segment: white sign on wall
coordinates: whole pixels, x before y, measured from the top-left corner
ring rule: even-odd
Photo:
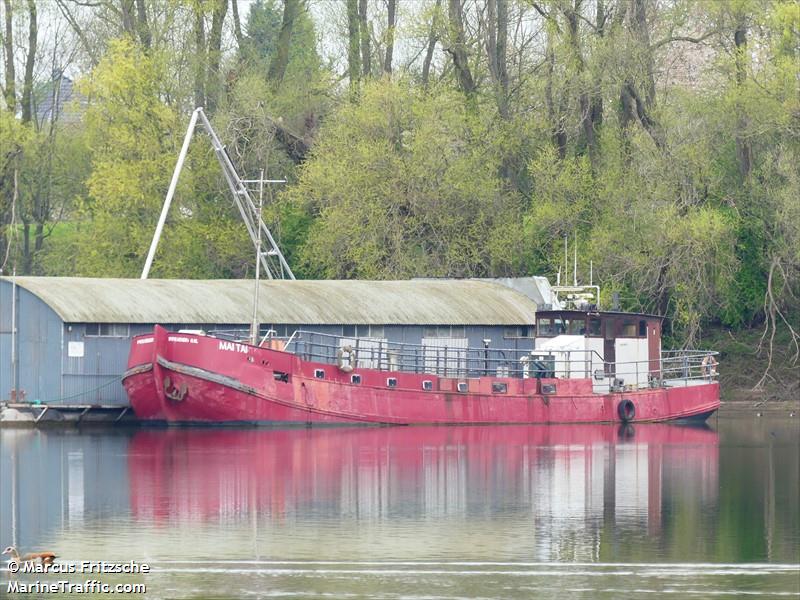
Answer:
[[[69,341],[68,344],[68,357],[73,357],[80,358],[84,357],[84,341]]]

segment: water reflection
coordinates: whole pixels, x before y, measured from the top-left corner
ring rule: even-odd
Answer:
[[[666,425],[604,426],[401,427],[385,428],[271,430],[245,429],[182,429],[70,433],[62,431],[0,430],[0,546],[11,542],[25,549],[48,547],[67,560],[148,560],[159,568],[149,580],[167,595],[187,597],[188,582],[196,594],[243,595],[241,576],[266,577],[275,591],[388,597],[385,580],[393,580],[393,593],[407,596],[438,589],[442,596],[493,596],[494,585],[508,586],[519,577],[539,578],[508,597],[528,597],[533,590],[587,589],[586,597],[632,590],[649,582],[658,590],[679,572],[700,571],[682,585],[714,588],[727,572],[732,588],[795,592],[800,539],[798,434],[791,427],[724,423],[719,431]],[[776,563],[771,570],[747,565],[765,561]],[[475,577],[467,594],[460,577]],[[661,563],[682,563],[669,571]],[[628,582],[626,572],[643,579]]]
[[[625,428],[594,426],[509,426],[505,427],[322,429],[279,431],[198,430],[144,431],[133,437],[128,455],[132,517],[147,523],[240,522],[255,514],[280,524],[288,520],[355,520],[362,524],[376,522],[399,526],[404,521],[429,522],[438,530],[450,522],[453,532],[439,532],[447,538],[460,537],[462,524],[468,523],[473,530],[489,520],[502,529],[507,523],[527,523],[535,529],[535,558],[597,559],[603,527],[659,532],[662,528],[663,480],[680,468],[680,488],[702,505],[715,504],[718,492],[719,436],[711,429],[652,425]]]

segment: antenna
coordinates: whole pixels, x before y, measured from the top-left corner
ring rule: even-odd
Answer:
[[[166,218],[188,150],[189,145],[199,119],[208,134],[235,203],[244,221],[249,235],[259,257],[259,261],[270,280],[285,273],[289,279],[296,279],[271,233],[262,219],[260,211],[251,197],[245,183],[256,183],[256,180],[241,180],[226,150],[200,106],[193,113],[185,137],[146,260],[141,279],[147,279]],[[263,232],[270,246],[267,252],[261,252],[260,236]],[[261,177],[258,182],[271,183],[286,182],[283,180],[265,180]]]
[[[568,275],[568,234],[565,234],[564,239],[564,280],[567,284],[569,280]]]
[[[577,283],[577,229],[574,233],[574,254],[573,277],[573,285],[575,286],[579,285]]]

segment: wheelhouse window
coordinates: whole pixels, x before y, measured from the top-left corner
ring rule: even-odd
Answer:
[[[619,337],[637,337],[637,325],[635,321],[630,319],[624,319],[621,324],[619,335]]]
[[[602,320],[598,317],[589,317],[588,322],[588,335],[595,337],[602,337]]]
[[[640,320],[639,323],[639,337],[647,337],[647,321],[645,320]]]
[[[559,330],[562,325],[561,319],[548,317],[538,318],[537,332],[540,337],[547,337],[559,335]]]
[[[576,320],[567,319],[562,317],[543,317],[538,320],[538,335],[542,337],[549,337],[567,334],[576,329],[580,330],[583,326],[584,321],[582,319]]]
[[[582,318],[575,318],[573,319],[565,320],[566,333],[570,335],[585,335],[585,320]]]

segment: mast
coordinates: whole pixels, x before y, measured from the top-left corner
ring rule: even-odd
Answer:
[[[261,230],[260,227],[257,233],[256,254],[255,277],[255,283],[253,309],[253,316],[251,330],[251,344],[255,346],[258,342],[259,325],[258,320],[258,312],[260,279],[261,253]],[[261,221],[263,206],[264,172],[262,168],[259,177],[259,190],[258,217]]]
[[[277,278],[296,279],[271,233],[262,219],[261,212],[253,200],[245,184],[256,182],[251,180],[241,180],[226,150],[201,107],[197,107],[193,113],[170,185],[142,274],[140,279],[147,279],[152,262],[188,149],[189,144],[199,121],[207,132],[226,181],[258,255],[258,261],[270,279]],[[267,239],[269,246],[268,252],[261,252],[261,235]],[[265,180],[259,180],[265,183],[284,183],[286,180]]]
[[[577,280],[577,230],[574,233],[574,252],[573,275],[573,285],[576,286],[578,285]]]

